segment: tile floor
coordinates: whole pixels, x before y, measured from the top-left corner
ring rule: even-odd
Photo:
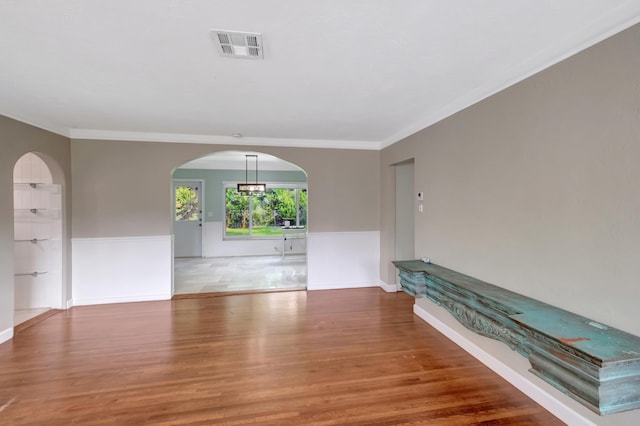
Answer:
[[[306,288],[307,276],[306,255],[291,255],[284,258],[280,256],[264,256],[209,258],[176,258],[174,264],[174,276],[175,294],[186,294],[216,292],[258,290],[300,290]]]

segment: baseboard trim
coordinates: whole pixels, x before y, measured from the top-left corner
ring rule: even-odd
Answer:
[[[0,344],[5,342],[9,340],[14,337],[14,332],[13,327],[11,328],[9,328],[0,332]]]
[[[346,289],[355,288],[376,287],[380,287],[378,283],[366,282],[348,282],[344,283],[323,283],[307,284],[307,291],[322,290]]]
[[[172,297],[171,294],[164,294],[160,295],[147,295],[124,297],[105,298],[87,299],[74,299],[71,306],[77,306],[98,305],[103,304],[126,303],[138,302],[171,300]]]
[[[398,288],[396,284],[388,284],[380,280],[379,285],[385,292],[393,293],[391,292],[397,292],[398,290]]]
[[[414,304],[414,313],[423,320],[429,324],[470,354],[532,399],[562,421],[570,425],[575,425],[596,426],[596,424],[568,407],[545,390],[529,380],[513,369],[481,348],[471,341],[424,309],[419,306]]]
[[[31,327],[45,320],[50,317],[55,315],[63,311],[62,309],[51,309],[38,315],[26,321],[14,326],[14,336]]]

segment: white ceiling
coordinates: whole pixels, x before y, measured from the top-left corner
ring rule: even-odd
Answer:
[[[0,113],[73,138],[144,140],[379,149],[415,132],[633,24],[640,21],[640,0],[247,0],[241,1],[187,0],[0,0]],[[219,56],[209,30],[219,29],[262,33],[265,60],[232,59]],[[235,132],[243,134],[241,138],[230,137]]]

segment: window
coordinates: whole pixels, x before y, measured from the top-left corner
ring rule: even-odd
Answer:
[[[189,186],[175,186],[175,200],[176,204],[175,221],[194,221],[199,219],[199,202],[197,188]]]
[[[235,184],[225,184],[225,237],[281,237],[281,227],[288,222],[290,226],[297,226],[306,227],[307,219],[307,190],[305,184],[268,184],[266,193],[262,195],[256,195],[248,196],[239,194],[236,189]]]

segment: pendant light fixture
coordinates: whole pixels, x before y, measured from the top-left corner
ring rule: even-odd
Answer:
[[[258,183],[258,155],[252,154],[246,154],[245,157],[245,183],[237,183],[237,190],[240,194],[245,195],[264,194],[266,191],[266,184],[262,183]],[[253,157],[255,160],[255,183],[249,183],[248,181],[249,157]]]

